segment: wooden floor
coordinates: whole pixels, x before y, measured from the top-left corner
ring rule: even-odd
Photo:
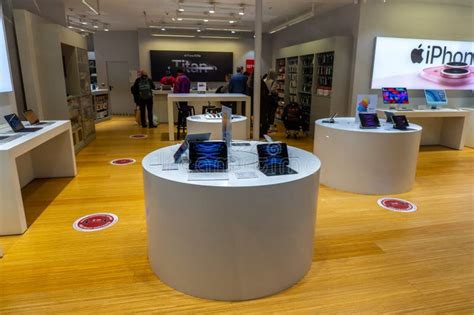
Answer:
[[[203,300],[184,295],[164,285],[150,270],[147,259],[147,241],[142,176],[140,163],[130,166],[115,167],[108,164],[114,158],[130,157],[140,161],[150,151],[170,144],[166,139],[166,124],[155,130],[144,130],[150,137],[145,140],[130,140],[129,135],[142,132],[130,118],[117,118],[97,126],[97,139],[77,156],[79,175],[73,179],[36,180],[24,189],[24,199],[30,228],[23,236],[0,237],[0,245],[7,252],[0,262],[0,314],[17,313],[47,314],[60,313],[197,313],[220,312],[247,313],[381,313],[390,312],[439,313],[474,313],[474,223],[473,200],[474,178],[474,150],[455,151],[439,147],[424,147],[420,155],[415,186],[412,192],[397,196],[416,203],[419,211],[409,214],[396,213],[380,209],[376,203],[379,196],[363,196],[321,187],[318,209],[313,265],[306,277],[293,287],[272,297],[246,302],[219,302]],[[112,212],[119,216],[119,223],[107,230],[94,233],[82,233],[72,230],[72,224],[78,217],[95,212]],[[287,141],[292,145],[312,150],[311,138]]]

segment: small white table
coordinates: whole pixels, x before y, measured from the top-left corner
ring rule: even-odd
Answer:
[[[174,121],[174,104],[177,102],[190,102],[192,106],[192,102],[237,102],[238,104],[237,108],[239,111],[242,107],[242,103],[245,102],[245,111],[247,118],[250,118],[251,112],[251,100],[250,96],[243,94],[218,94],[214,93],[198,94],[179,94],[169,93],[168,96],[168,118],[169,140],[174,141],[175,139],[174,134],[175,130]],[[250,138],[250,119],[248,119],[246,128],[247,132],[247,139]]]
[[[27,227],[21,191],[23,187],[36,178],[74,177],[77,173],[70,121],[57,121],[49,125],[40,126],[44,129],[31,133],[25,133],[19,138],[0,145],[0,235],[12,235],[25,233]],[[10,128],[0,130],[0,137],[12,133]]]
[[[211,132],[211,140],[222,140],[222,118],[207,118],[206,115],[197,115],[195,116],[191,116],[187,118],[187,130],[188,134],[205,133]],[[237,140],[247,140],[247,117],[239,115],[233,115],[232,124],[232,139]]]
[[[188,181],[188,164],[181,164],[176,171],[162,171],[162,163],[172,163],[177,146],[162,148],[146,156],[142,163],[143,167],[148,235],[148,256],[153,271],[159,276],[160,280],[179,291],[202,298],[217,300],[249,300],[273,294],[292,286],[304,276],[312,264],[320,163],[313,154],[289,146],[290,166],[299,173],[295,175],[267,177],[257,169],[256,141],[249,147],[233,147],[228,181]],[[254,172],[258,178],[248,179],[236,179],[237,172]]]
[[[410,130],[404,131],[393,129],[391,124],[385,124],[385,120],[382,120],[382,127],[375,129],[360,129],[354,118],[336,118],[336,124],[322,123],[322,119],[315,122],[314,152],[320,159],[322,164],[321,175],[321,183],[332,188],[355,193],[366,194],[397,194],[406,192],[411,190],[414,182],[422,128],[418,125],[410,124]]]
[[[421,145],[440,145],[459,150],[463,150],[466,136],[467,123],[469,112],[465,110],[460,110],[449,108],[441,108],[436,110],[427,109],[425,110],[401,111],[396,110],[380,109],[377,110],[379,117],[385,117],[384,111],[388,111],[393,113],[396,115],[405,115],[411,123],[417,124],[423,127],[423,130],[421,140]]]

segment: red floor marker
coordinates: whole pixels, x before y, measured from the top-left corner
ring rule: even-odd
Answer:
[[[120,159],[116,159],[111,161],[110,164],[116,166],[122,166],[131,165],[136,163],[136,161],[135,159],[127,158],[122,158]]]
[[[118,217],[116,215],[109,213],[97,213],[82,217],[75,221],[73,225],[73,228],[78,231],[85,232],[94,232],[106,229],[114,225],[118,221]]]
[[[414,204],[408,201],[402,199],[392,198],[382,198],[377,201],[378,205],[383,208],[391,211],[400,212],[414,212],[417,210],[417,206]]]

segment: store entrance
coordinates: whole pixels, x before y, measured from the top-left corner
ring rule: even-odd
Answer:
[[[110,94],[111,113],[120,115],[127,114],[133,114],[134,108],[133,100],[130,92],[129,71],[129,67],[128,62],[107,62],[107,72]]]

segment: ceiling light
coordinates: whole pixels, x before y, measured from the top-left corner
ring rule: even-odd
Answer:
[[[176,37],[189,38],[193,38],[197,36],[192,35],[187,35],[171,34],[151,34],[152,36],[157,37]]]
[[[209,22],[209,20],[208,19],[204,19],[203,22]]]
[[[182,18],[177,18],[178,21],[182,21],[184,19]]]
[[[287,25],[284,25],[277,27],[273,29],[268,33],[273,34],[287,28]]]
[[[216,7],[214,4],[213,7],[210,8],[208,12],[210,14],[215,14],[216,12]]]
[[[211,39],[239,39],[239,37],[229,36],[200,36],[200,38]]]
[[[232,24],[236,23],[236,21],[234,20],[230,20],[229,23]]]
[[[166,31],[166,28],[161,28],[162,31]]]
[[[231,33],[234,34],[237,32],[233,30],[232,29]]]
[[[201,32],[201,29],[199,29],[195,30],[199,33]]]
[[[69,24],[68,28],[71,29],[74,27],[70,25]]]
[[[99,15],[100,15],[99,11],[96,9],[85,0],[82,0],[82,4],[83,4],[89,8],[94,14]]]
[[[109,27],[108,26],[104,26],[104,31],[107,32],[109,31]]]
[[[171,20],[173,21],[176,21],[176,18],[174,17],[173,16]]]
[[[178,12],[184,12],[185,11],[184,8],[183,9],[180,3],[178,7]]]
[[[79,22],[83,25],[87,25],[88,24],[87,21],[82,20]]]
[[[92,28],[98,29],[100,27],[96,24],[92,26],[94,27]]]
[[[243,6],[239,11],[239,13],[237,13],[241,16],[244,16],[245,14],[245,9]]]

